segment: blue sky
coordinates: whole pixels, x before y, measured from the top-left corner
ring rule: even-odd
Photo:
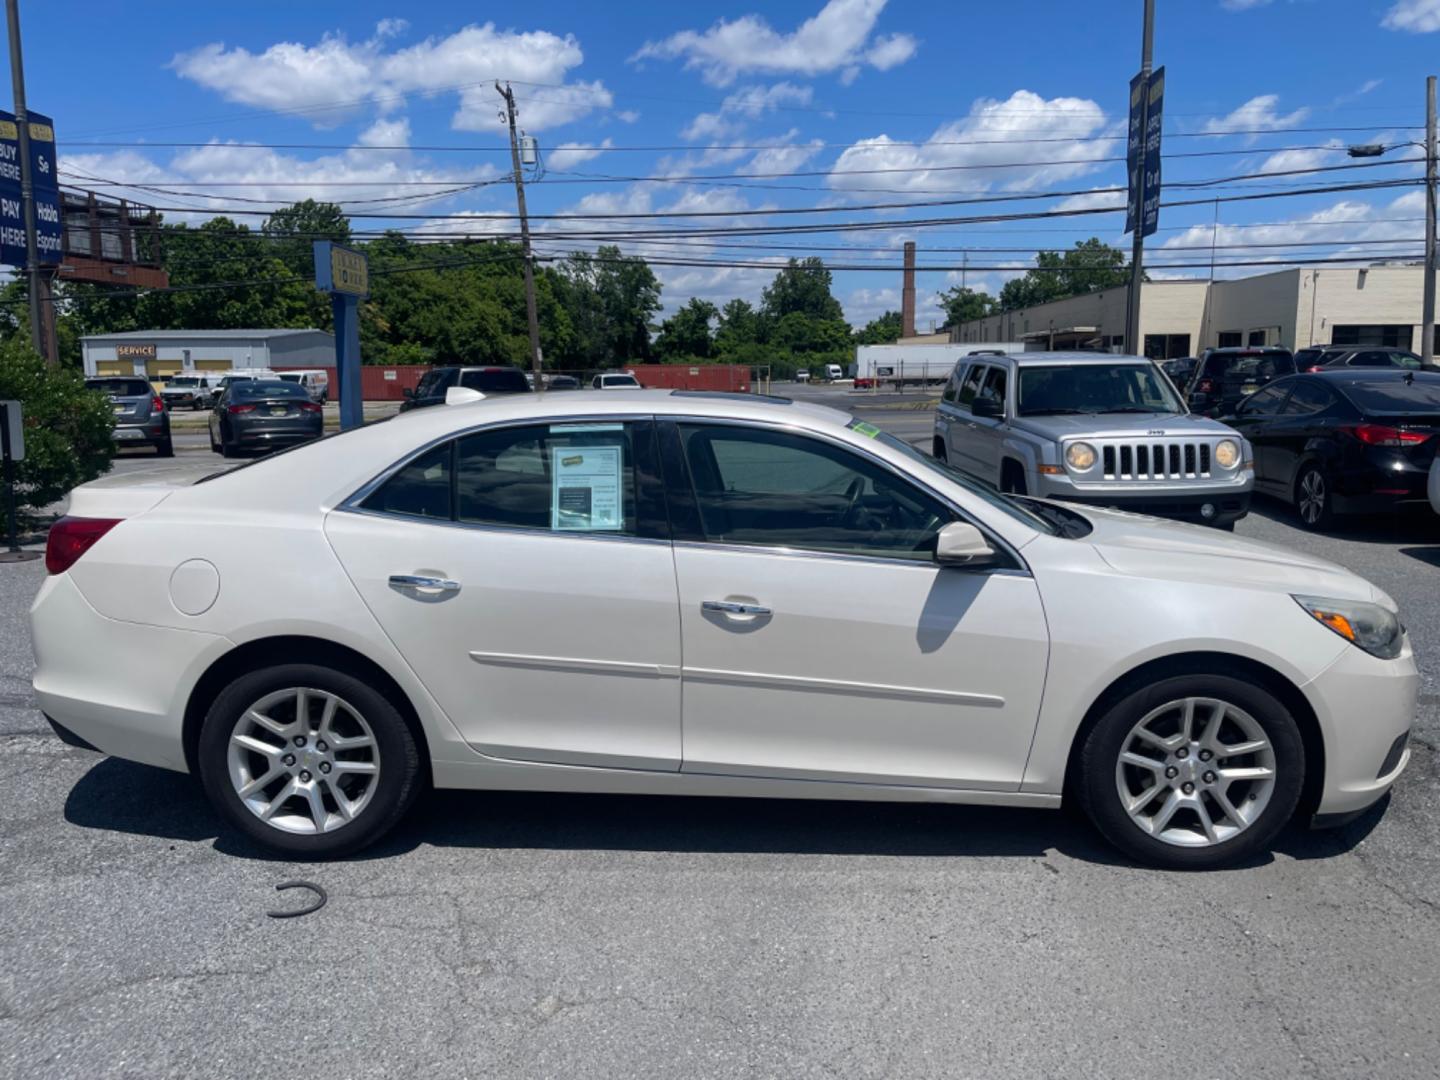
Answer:
[[[759,267],[659,266],[667,310],[691,296],[756,298],[785,254],[814,254],[860,270],[837,272],[835,290],[855,324],[899,305],[899,244],[915,238],[923,265],[951,268],[921,274],[920,324],[939,317],[931,295],[959,280],[995,292],[1041,249],[1096,235],[1120,244],[1124,214],[920,227],[906,221],[1110,205],[1114,195],[1084,193],[1125,183],[1122,155],[1128,80],[1138,68],[1141,0],[920,3],[916,0],[739,0],[733,3],[526,4],[259,2],[242,5],[183,2],[42,4],[22,1],[29,101],[55,117],[64,181],[159,205],[194,208],[187,219],[312,197],[341,201],[354,211],[414,215],[355,219],[356,228],[478,233],[508,231],[514,205],[491,79],[514,80],[523,127],[540,139],[547,173],[528,189],[532,214],[674,213],[674,218],[537,221],[537,250],[555,254],[588,242],[546,236],[561,229],[672,231],[666,238],[629,238],[622,248],[673,262],[747,262]],[[1166,66],[1166,182],[1279,173],[1165,196],[1204,200],[1330,184],[1416,178],[1414,163],[1312,175],[1293,171],[1347,163],[1344,144],[1420,138],[1426,75],[1440,68],[1440,0],[1158,0],[1155,61]],[[1408,187],[1167,208],[1147,249],[1153,264],[1208,263],[1214,235],[1218,260],[1402,256],[1418,251],[1424,195]],[[788,235],[673,236],[695,228],[878,225],[874,229]],[[1045,199],[943,206],[911,204],[1049,192]],[[1155,274],[1206,275],[1209,269],[1178,266]],[[773,214],[820,206],[822,214]]]

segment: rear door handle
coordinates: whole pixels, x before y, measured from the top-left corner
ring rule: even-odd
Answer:
[[[740,603],[728,601],[702,601],[702,610],[729,615],[754,616],[769,616],[773,613],[770,608],[758,605]]]
[[[450,592],[460,591],[461,586],[460,582],[439,577],[405,574],[391,574],[388,580],[390,586],[397,588],[409,588]]]

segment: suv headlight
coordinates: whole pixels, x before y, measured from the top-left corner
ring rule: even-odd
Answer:
[[[1240,450],[1238,445],[1234,440],[1226,439],[1218,443],[1215,448],[1215,460],[1222,467],[1228,469],[1234,468],[1240,461]]]
[[[1096,450],[1090,445],[1083,442],[1074,442],[1069,445],[1066,451],[1066,461],[1069,466],[1077,471],[1085,471],[1094,466],[1096,459]]]
[[[1403,644],[1403,628],[1395,613],[1377,604],[1299,595],[1294,595],[1293,599],[1317,620],[1339,635],[1370,654],[1383,659],[1395,658],[1400,654]]]

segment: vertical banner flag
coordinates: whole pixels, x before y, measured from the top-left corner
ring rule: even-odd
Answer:
[[[1147,237],[1157,232],[1161,194],[1161,139],[1165,70],[1163,66],[1152,73],[1149,84],[1143,162],[1143,192],[1141,222],[1141,237]]]
[[[36,216],[38,258],[41,265],[53,265],[62,262],[62,228],[53,121],[48,117],[30,110],[29,115],[30,159]],[[26,254],[23,207],[21,200],[21,175],[17,124],[12,113],[0,109],[0,263],[20,267],[25,266]]]
[[[1125,233],[1133,232],[1138,227],[1142,198],[1141,170],[1143,158],[1144,134],[1142,130],[1142,106],[1144,98],[1144,74],[1138,74],[1131,79],[1128,133],[1127,164],[1128,190]]]

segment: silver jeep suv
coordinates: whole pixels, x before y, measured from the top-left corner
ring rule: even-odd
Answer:
[[[954,467],[1008,492],[1112,507],[1229,528],[1247,512],[1254,481],[1253,453],[1247,441],[1227,425],[1191,414],[1171,382],[1155,364],[1142,357],[1076,352],[1038,352],[968,357],[959,361],[945,388],[935,418],[933,454]]]

